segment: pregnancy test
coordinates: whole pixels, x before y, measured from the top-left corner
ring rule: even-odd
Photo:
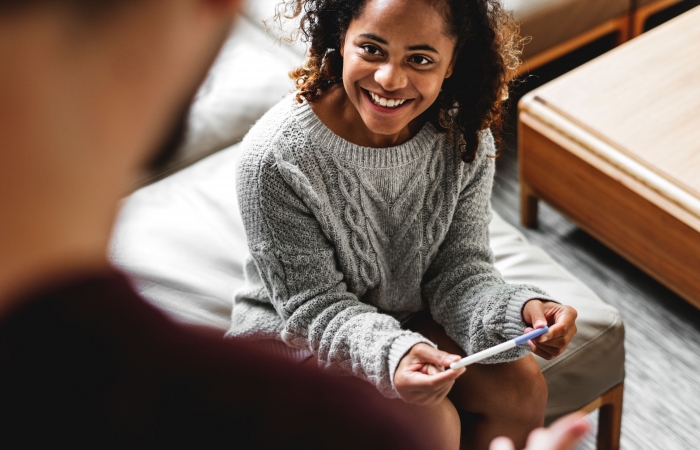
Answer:
[[[450,369],[456,369],[470,365],[478,362],[502,352],[509,350],[523,344],[548,332],[549,328],[547,326],[535,330],[521,336],[503,343],[464,358],[450,365]]]

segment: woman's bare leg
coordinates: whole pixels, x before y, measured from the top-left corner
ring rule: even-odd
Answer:
[[[411,415],[415,423],[420,423],[424,433],[431,436],[431,439],[435,444],[434,448],[442,450],[456,450],[460,449],[461,425],[459,416],[455,407],[449,399],[445,398],[440,404],[433,406],[421,406],[406,403],[399,399],[384,399],[388,402],[391,402],[395,407],[398,402]],[[366,382],[357,378],[352,379],[364,389],[370,390],[378,396],[382,396],[373,386]],[[303,363],[315,366],[318,365],[317,359],[313,357]]]
[[[466,373],[457,380],[449,396],[456,407],[469,413],[464,416],[472,418],[471,423],[463,423],[462,448],[477,449],[487,449],[491,440],[498,436],[509,436],[515,443],[517,448],[524,448],[529,432],[543,425],[545,408],[547,400],[547,387],[543,376],[533,356],[529,356],[513,362],[500,364],[476,364],[468,367]],[[410,327],[435,342],[441,350],[451,353],[464,355],[465,353],[445,332],[441,326],[432,320],[425,320]]]

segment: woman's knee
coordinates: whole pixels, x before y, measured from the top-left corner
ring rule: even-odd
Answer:
[[[513,371],[509,375],[510,381],[509,386],[505,389],[510,393],[506,397],[507,399],[504,404],[505,410],[501,410],[500,413],[512,413],[515,417],[532,424],[536,426],[542,426],[544,419],[544,414],[548,398],[548,390],[546,382],[540,368],[533,356],[531,355],[517,361]]]
[[[435,417],[439,424],[438,428],[442,435],[441,439],[444,445],[436,448],[455,449],[459,449],[461,432],[461,424],[459,415],[454,405],[449,399],[445,398],[440,404],[436,406],[436,412]]]
[[[457,405],[467,411],[497,420],[524,422],[537,426],[542,424],[548,395],[546,382],[534,356],[530,355],[519,360],[508,363],[489,365],[477,365],[467,370],[463,380],[458,380],[450,395]]]
[[[424,432],[430,436],[430,441],[436,443],[435,448],[459,450],[461,431],[461,422],[457,411],[455,407],[449,399],[445,398],[443,401],[436,405],[430,406],[411,406],[416,415],[417,422],[422,424],[425,427]]]

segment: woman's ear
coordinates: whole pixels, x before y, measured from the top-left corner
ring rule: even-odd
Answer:
[[[446,79],[451,77],[454,71],[454,68],[457,62],[458,57],[459,55],[459,51],[455,51],[455,52],[449,65],[445,76]]]
[[[346,33],[342,33],[339,44],[339,52],[342,58],[343,56],[344,58],[344,48]]]

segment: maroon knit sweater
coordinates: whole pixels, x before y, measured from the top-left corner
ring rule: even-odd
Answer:
[[[369,385],[365,389],[352,382],[268,356],[246,343],[224,341],[221,337],[175,324],[137,295],[123,275],[116,272],[76,276],[71,280],[43,287],[26,296],[12,312],[0,319],[0,448],[34,448],[54,444],[96,448],[115,447],[259,448],[406,449],[429,447],[420,441],[420,430]]]

